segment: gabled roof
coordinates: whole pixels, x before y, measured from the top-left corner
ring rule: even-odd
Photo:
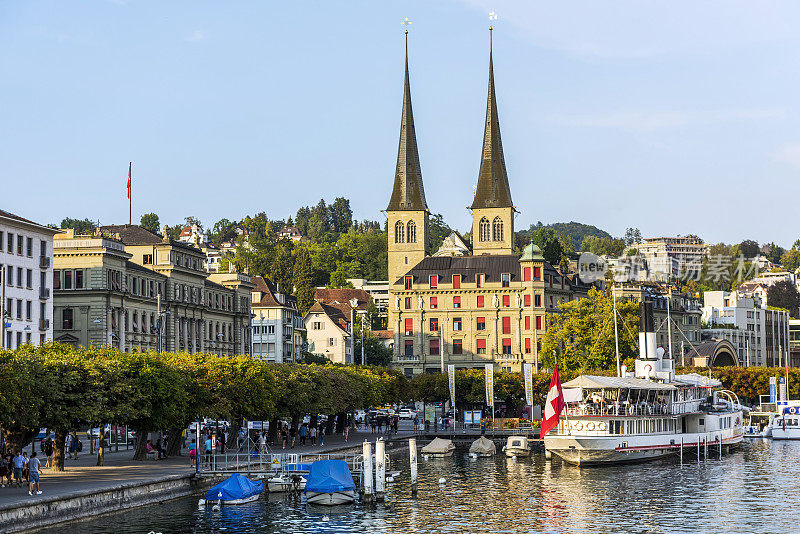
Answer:
[[[454,274],[461,274],[463,283],[474,283],[478,273],[486,274],[486,282],[499,282],[501,273],[510,273],[512,281],[519,278],[520,270],[519,257],[515,255],[481,255],[479,256],[436,256],[426,257],[408,272],[405,276],[412,275],[416,281],[423,280],[427,281],[432,274],[443,276],[448,279]],[[393,284],[403,284],[403,278],[396,280]]]
[[[346,305],[331,305],[323,304],[319,302],[315,302],[306,314],[306,316],[313,314],[325,314],[342,330],[345,335],[350,335],[347,331],[347,326],[350,321],[350,308]]]
[[[452,231],[443,241],[439,248],[434,254],[434,256],[463,256],[470,253],[470,249],[458,232]]]
[[[490,44],[489,79],[484,138],[478,181],[474,199],[471,207],[472,209],[492,207],[513,207],[501,139],[494,84],[492,52]]]
[[[345,304],[350,307],[351,300],[356,299],[358,303],[355,309],[361,311],[366,310],[371,297],[369,293],[361,289],[343,288],[316,288],[314,295],[314,299],[319,302],[330,305]]]
[[[259,276],[252,276],[251,281],[256,287],[250,291],[253,293],[258,293],[260,296],[260,300],[250,303],[253,308],[262,307],[279,307],[295,309],[297,308],[295,296],[288,294],[283,294],[285,303],[279,302],[276,296],[278,292],[275,284],[267,278]]]
[[[390,330],[373,330],[373,332],[379,340],[380,339],[393,339],[394,335],[394,331]]]
[[[406,36],[405,73],[401,127],[394,185],[387,211],[409,210],[418,211],[428,209],[425,197],[415,131],[410,91],[407,44],[407,33]]]

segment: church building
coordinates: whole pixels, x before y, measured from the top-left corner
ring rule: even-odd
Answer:
[[[454,232],[448,237],[438,251],[429,250],[429,209],[426,201],[413,119],[406,38],[405,71],[401,127],[394,186],[386,212],[388,218],[389,328],[394,330],[393,365],[409,376],[429,372],[440,372],[451,362],[458,368],[476,368],[492,362],[499,369],[520,371],[524,361],[538,365],[546,313],[573,299],[577,292],[585,294],[588,288],[576,284],[544,260],[540,249],[534,244],[527,245],[520,256],[514,249],[514,218],[517,211],[513,203],[503,152],[495,91],[492,54],[490,45],[488,92],[483,147],[476,189],[472,205],[471,247]]]

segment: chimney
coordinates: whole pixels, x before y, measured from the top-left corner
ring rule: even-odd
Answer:
[[[653,305],[651,301],[643,300],[640,302],[639,343],[639,356],[635,363],[636,377],[648,379],[655,376],[655,372],[660,371],[659,360],[656,350],[656,343],[653,312]]]

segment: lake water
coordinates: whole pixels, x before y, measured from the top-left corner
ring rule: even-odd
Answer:
[[[497,533],[542,532],[565,533],[599,532],[672,533],[767,533],[800,531],[800,520],[794,515],[800,503],[800,442],[745,441],[739,449],[719,460],[713,452],[708,460],[697,463],[697,458],[685,454],[683,467],[677,457],[645,464],[599,468],[578,468],[556,461],[546,463],[541,452],[532,458],[513,461],[504,457],[470,460],[459,449],[453,458],[423,460],[420,455],[418,496],[411,497],[407,452],[393,456],[391,468],[404,471],[389,488],[386,503],[369,506],[356,504],[331,509],[307,504],[302,498],[274,495],[248,505],[223,507],[221,512],[197,509],[197,497],[181,499],[46,530],[50,533],[192,533],[224,532],[229,533],[333,533],[356,532],[403,533],[464,532]],[[443,486],[437,482],[441,476],[448,480]]]

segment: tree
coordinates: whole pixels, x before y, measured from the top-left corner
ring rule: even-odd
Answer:
[[[365,329],[363,345],[367,365],[388,366],[391,361],[393,354],[392,348],[386,347],[380,339],[372,332]],[[354,330],[356,337],[354,347],[354,358],[357,363],[361,363],[361,347],[362,343],[360,326]]]
[[[786,250],[773,242],[766,245],[767,251],[765,255],[768,260],[775,264],[779,264],[783,255]]]
[[[737,252],[746,258],[753,258],[759,255],[760,249],[758,242],[753,240],[743,240],[738,246],[738,250],[733,252]]]
[[[559,367],[568,370],[607,370],[616,368],[612,297],[592,287],[587,298],[563,304],[558,313],[547,314],[546,320],[548,325],[543,342],[541,361],[546,366],[552,367],[554,363],[553,354],[557,354]],[[638,319],[638,304],[626,299],[617,299],[617,309],[621,316],[618,329],[621,360],[634,357],[637,353]]]
[[[295,255],[293,275],[294,294],[297,299],[298,307],[301,315],[305,315],[308,310],[314,303],[314,294],[315,288],[313,282],[313,269],[310,256],[306,247],[298,247]]]
[[[167,226],[167,237],[173,240],[178,240],[183,227],[182,223],[171,226]]]
[[[562,242],[570,239],[563,236],[559,236],[553,229],[546,227],[541,227],[533,232],[531,236],[531,242],[539,246],[545,259],[552,265],[557,266],[562,263],[563,259],[569,260]]]
[[[439,249],[445,238],[449,236],[452,230],[445,222],[441,214],[434,214],[430,216],[429,223],[429,242],[430,252],[433,253]]]
[[[324,199],[320,199],[319,203],[312,209],[308,225],[308,234],[309,238],[317,240],[327,240],[328,238],[327,234],[331,231],[331,225],[330,212]]]
[[[638,228],[627,228],[625,234],[624,239],[626,247],[628,247],[634,244],[641,242],[642,238],[642,234]]]
[[[580,252],[591,252],[598,255],[606,255],[612,257],[617,257],[621,256],[624,250],[625,246],[624,240],[610,237],[597,237],[593,235],[587,235],[583,240],[580,246]]]
[[[219,246],[224,242],[231,241],[235,239],[237,235],[236,229],[238,224],[225,218],[223,218],[215,223],[209,236],[210,241],[214,246]]]
[[[781,257],[780,264],[787,270],[792,272],[800,268],[800,249],[794,246],[790,249],[785,251]]]
[[[334,232],[341,233],[349,231],[353,223],[352,211],[350,207],[350,202],[348,199],[338,196],[330,206],[330,217]]]
[[[154,234],[160,234],[160,225],[159,216],[154,213],[149,213],[142,215],[140,221],[140,227]]]
[[[768,288],[767,297],[767,302],[769,306],[788,310],[792,318],[798,318],[800,303],[800,294],[794,284],[788,280],[782,280],[775,283]]]
[[[269,269],[269,278],[279,286],[284,293],[292,293],[293,287],[292,283],[294,266],[291,251],[291,242],[283,243],[278,247]]]
[[[69,218],[65,218],[61,221],[60,228],[63,229],[73,229],[77,235],[92,235],[97,225],[87,218],[82,220]]]
[[[193,216],[187,216],[184,222],[184,226],[191,226],[196,224],[199,230],[201,231],[203,230],[203,226],[201,221],[197,218]]]

